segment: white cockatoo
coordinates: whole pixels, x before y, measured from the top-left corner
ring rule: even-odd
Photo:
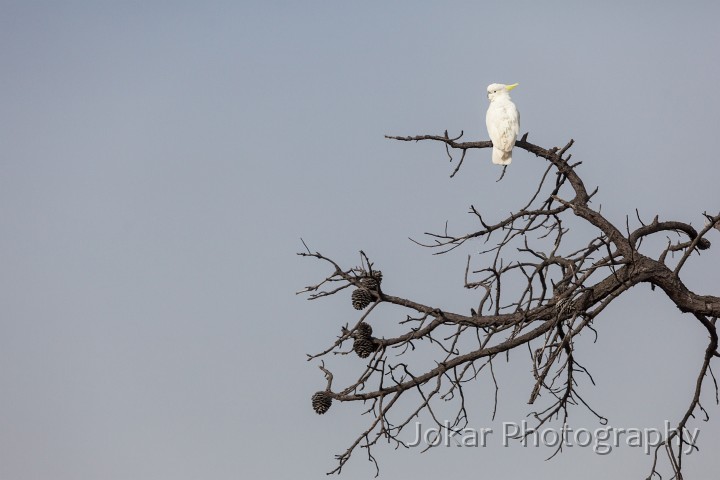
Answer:
[[[490,103],[486,115],[486,122],[488,133],[493,144],[492,160],[494,164],[509,165],[512,160],[512,152],[520,127],[520,115],[515,105],[510,98],[509,91],[516,87],[518,83],[510,85],[498,84],[492,84],[487,87],[487,94]]]

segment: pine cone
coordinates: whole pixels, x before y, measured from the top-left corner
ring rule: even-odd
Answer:
[[[369,290],[365,288],[359,288],[352,292],[351,298],[352,302],[352,306],[357,310],[361,310],[367,307],[372,301],[373,297]]]
[[[372,290],[377,290],[381,284],[383,276],[381,270],[373,270],[371,274],[366,273],[364,278],[361,279],[360,282],[365,288]]]
[[[353,333],[354,338],[358,339],[363,338],[371,338],[372,334],[372,329],[371,325],[365,322],[361,322]]]
[[[353,349],[360,358],[367,358],[369,355],[377,350],[378,346],[374,338],[370,337],[368,338],[358,338],[354,341],[353,345]]]
[[[557,304],[555,308],[557,312],[558,316],[562,316],[566,314],[573,314],[577,312],[577,307],[575,303],[572,299],[561,299]]]
[[[379,286],[379,283],[377,279],[373,277],[365,277],[360,280],[360,284],[365,288],[369,290],[377,290]]]
[[[317,391],[312,397],[312,406],[314,410],[318,414],[322,414],[326,413],[329,409],[332,403],[332,397],[325,391]]]

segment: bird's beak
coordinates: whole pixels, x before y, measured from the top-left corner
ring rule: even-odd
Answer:
[[[507,91],[509,91],[513,89],[519,85],[519,83],[514,83],[516,84],[508,85],[505,87]]]

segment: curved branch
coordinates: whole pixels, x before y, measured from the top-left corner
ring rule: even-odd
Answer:
[[[569,164],[572,139],[563,147],[543,148],[527,141],[527,133],[514,145],[550,162],[528,203],[496,222],[487,223],[473,205],[470,210],[482,227],[473,232],[457,235],[427,233],[435,241],[428,246],[446,253],[471,240],[489,242],[493,234],[501,238],[478,255],[485,261],[473,271],[469,255],[463,278],[465,288],[478,290],[477,302],[468,316],[391,294],[380,286],[381,277],[374,277],[372,264],[363,252],[361,266],[344,270],[339,263],[311,250],[298,254],[328,262],[332,272],[324,280],[301,291],[313,300],[353,290],[353,308],[365,310],[353,327],[342,326],[341,333],[330,347],[308,359],[313,359],[332,354],[355,354],[368,360],[356,380],[332,392],[333,373],[322,364],[327,381],[326,396],[341,402],[370,402],[371,424],[342,455],[338,455],[339,466],[332,472],[339,472],[357,446],[367,449],[368,459],[378,466],[370,450],[382,436],[400,446],[408,447],[398,434],[423,411],[441,428],[453,429],[468,422],[463,384],[476,380],[488,364],[497,393],[497,381],[491,367],[494,356],[527,345],[535,378],[529,402],[549,397],[551,402],[532,414],[539,425],[556,418],[566,422],[571,405],[580,405],[604,420],[578,393],[577,373],[585,374],[594,385],[591,374],[577,362],[574,338],[587,328],[596,334],[597,318],[614,300],[641,282],[659,288],[681,311],[691,313],[707,330],[710,337],[692,400],[679,425],[684,426],[698,408],[707,414],[700,403],[700,392],[712,359],[720,356],[715,320],[720,314],[720,297],[697,294],[688,289],[678,274],[693,253],[710,248],[710,242],[703,236],[720,222],[720,216],[705,215],[709,222],[699,232],[686,222],[654,220],[645,225],[635,211],[641,226],[631,231],[629,219],[621,230],[590,205],[597,188],[590,194],[576,170],[580,163]],[[368,322],[387,303],[412,312],[397,323],[407,329],[394,338],[375,338]],[[451,176],[458,172],[468,150],[493,147],[490,141],[460,142],[461,135],[451,139],[446,131],[444,135],[386,136],[399,141],[441,141],[452,162],[452,150],[461,151],[461,157]],[[563,240],[570,231],[565,220],[575,217],[600,230],[595,238],[579,243],[585,247],[564,254]],[[670,243],[657,259],[642,254],[639,247],[645,237],[668,230],[688,237]],[[415,372],[411,363],[396,360],[417,349],[421,342],[437,355],[434,367]],[[440,399],[460,404],[451,427],[442,426],[433,405]],[[397,423],[390,418],[390,410],[401,396],[412,397],[414,391],[419,403]],[[668,252],[683,252],[674,270],[664,263]],[[668,449],[672,466],[680,479],[681,457]],[[546,181],[554,170],[556,177],[555,184]],[[353,342],[352,350],[342,349],[347,341]],[[388,351],[397,351],[396,357],[388,357]]]

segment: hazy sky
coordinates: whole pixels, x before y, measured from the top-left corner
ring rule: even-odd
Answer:
[[[518,151],[502,183],[488,150],[471,152],[456,179],[440,145],[391,142],[382,136],[465,131],[466,139],[485,139],[485,87],[492,82],[521,83],[512,93],[531,141],[549,148],[575,138],[574,154],[587,185],[601,187],[596,200],[609,218],[623,226],[627,214],[703,223],[702,211],[718,212],[718,163],[714,143],[720,121],[719,4],[705,0],[696,2],[487,2],[306,2],[0,1],[0,308],[0,478],[7,480],[321,478],[366,424],[357,405],[337,404],[322,418],[310,409],[310,395],[326,385],[321,372],[304,357],[330,345],[342,324],[359,318],[346,297],[311,303],[293,293],[328,273],[325,267],[295,256],[302,241],[348,266],[357,265],[361,248],[384,270],[386,291],[464,313],[478,302],[462,285],[466,253],[436,257],[407,240],[444,225],[473,226],[466,210],[472,203],[496,219],[522,204],[544,167],[539,159]],[[688,403],[707,337],[694,320],[681,314],[660,292],[641,286],[627,293],[596,322],[600,340],[583,346],[581,361],[593,372],[597,386],[583,385],[583,393],[613,426],[645,428],[680,419]],[[577,447],[546,463],[549,449],[508,447],[492,442],[488,448],[441,448],[424,453],[377,448],[383,478],[645,478],[652,460],[639,449],[624,447],[604,456]],[[521,421],[527,412],[529,362],[524,351],[501,368],[499,421]],[[700,423],[700,453],[686,458],[687,477],[708,479],[718,471],[720,412],[709,390],[704,403],[713,418]],[[686,266],[686,283],[699,293],[718,295],[720,233],[714,232],[715,247]],[[358,451],[341,478],[369,478],[375,471]],[[480,395],[470,414],[475,429],[490,425],[491,408]],[[329,359],[341,371],[355,372],[363,363],[346,357]],[[578,409],[575,426],[597,428],[593,418]]]

